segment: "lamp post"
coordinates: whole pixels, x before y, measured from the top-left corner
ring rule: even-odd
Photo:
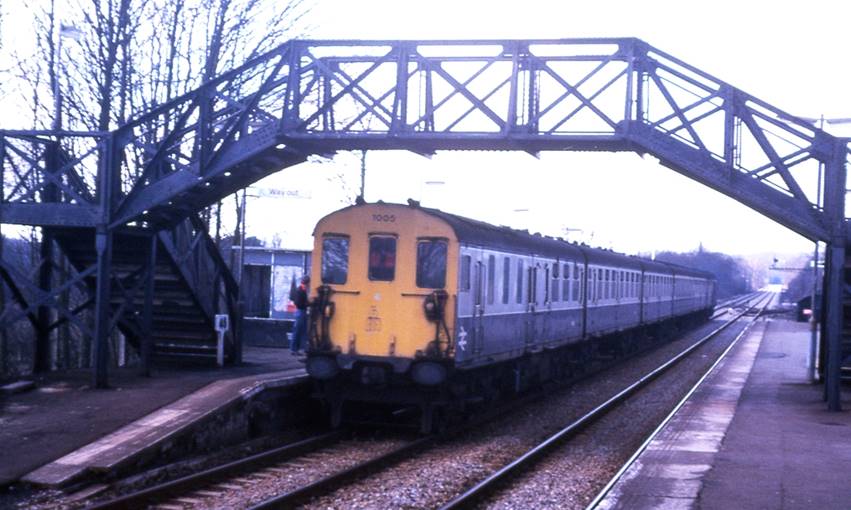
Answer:
[[[57,131],[62,130],[62,98],[59,78],[61,67],[62,43],[63,38],[69,38],[78,41],[83,37],[83,31],[72,25],[67,25],[60,22],[59,26],[55,39],[56,41],[55,46],[56,50],[53,62],[53,85],[54,107],[54,116],[52,124],[52,130]]]
[[[811,382],[816,382],[816,376],[815,369],[817,353],[818,337],[818,322],[814,313],[817,293],[819,272],[818,268],[819,262],[819,240],[814,241],[813,282],[813,286],[811,296],[811,309],[813,312],[810,319],[811,329],[811,336],[810,347],[808,355],[808,377]],[[823,130],[825,124],[838,125],[851,123],[851,118],[825,118],[823,114],[817,118],[799,117],[799,118],[812,124],[817,125],[819,130]],[[816,189],[816,204],[817,208],[821,208],[822,195],[822,183],[824,171],[824,163],[819,159]]]
[[[446,184],[445,181],[439,180],[428,180],[423,182],[424,187],[421,193],[421,202],[425,205],[434,206],[437,201],[432,202],[434,201],[428,196],[432,194],[426,190],[436,189]]]
[[[584,233],[584,229],[578,228],[561,227],[561,231],[564,235],[566,240],[569,240],[569,237],[570,233],[575,232]]]

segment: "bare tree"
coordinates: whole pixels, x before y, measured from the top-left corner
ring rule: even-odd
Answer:
[[[16,126],[7,124],[9,128],[62,128],[68,130],[110,131],[154,107],[196,88],[202,83],[306,30],[304,18],[314,0],[118,0],[25,0],[25,8],[32,13],[33,31],[32,51],[22,55],[9,48],[0,49],[16,61],[14,67],[2,71],[4,84],[0,97],[18,111],[29,113]],[[67,359],[71,353],[62,345],[63,357]],[[211,224],[212,214],[207,210],[205,220]],[[0,30],[8,20],[0,17]],[[37,243],[43,236],[37,235],[30,242]],[[0,350],[7,347],[0,337]],[[65,147],[68,151],[77,152],[75,147]],[[0,16],[5,14],[0,3]],[[222,223],[217,213],[216,224]]]

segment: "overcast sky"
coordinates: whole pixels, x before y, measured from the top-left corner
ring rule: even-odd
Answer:
[[[462,1],[320,0],[314,10],[315,38],[394,39],[637,37],[789,113],[807,117],[851,117],[851,68],[845,60],[851,45],[851,8],[845,2],[645,1]],[[702,243],[706,248],[733,254],[811,251],[811,243],[730,199],[658,165],[655,160],[628,153],[542,153],[538,160],[525,153],[441,152],[429,160],[413,154],[371,151],[367,157],[366,200],[404,201],[408,197],[422,200],[424,204],[496,223],[584,241],[630,253],[669,249],[688,252]],[[332,169],[323,167],[311,177],[305,174],[310,168],[292,168],[272,178],[270,185],[294,185],[327,177]],[[340,158],[339,169],[357,187],[359,159],[350,156]],[[290,225],[290,237],[297,245],[308,230]],[[848,126],[829,126],[835,134],[848,135]],[[292,206],[257,203],[258,208]],[[249,219],[249,226],[266,230]],[[441,185],[423,183],[440,180]]]
[[[587,1],[353,0],[318,0],[311,14],[314,27],[313,38],[395,39],[402,38],[445,39],[508,38],[636,37],[789,113],[810,117],[851,117],[851,69],[846,58],[851,45],[851,8],[846,2],[830,1]],[[370,152],[367,156],[366,200],[404,201],[408,197],[422,200],[425,204],[491,222],[584,241],[630,253],[667,249],[691,251],[701,243],[708,249],[734,254],[811,251],[811,243],[727,198],[656,164],[655,160],[628,153],[542,153],[538,160],[525,153],[443,152],[429,159],[400,152]],[[302,165],[282,171],[257,186],[298,190],[310,199],[254,199],[249,206],[249,233],[269,240],[277,234],[288,247],[309,247],[311,227],[321,215],[345,204],[359,186],[359,158],[344,153],[330,163]],[[830,128],[836,134],[850,134],[847,125]],[[348,185],[341,191],[340,174]]]

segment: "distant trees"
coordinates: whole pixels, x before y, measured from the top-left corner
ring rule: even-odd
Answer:
[[[788,283],[785,295],[788,300],[793,301],[797,301],[805,297],[812,295],[813,287],[814,271],[809,266],[797,272]],[[811,265],[814,259],[810,257],[807,266]]]
[[[695,252],[687,253],[661,252],[657,254],[656,260],[672,263],[709,272],[715,275],[717,283],[717,297],[721,299],[750,291],[753,287],[749,277],[750,270],[743,260],[719,253],[711,252],[701,249]]]

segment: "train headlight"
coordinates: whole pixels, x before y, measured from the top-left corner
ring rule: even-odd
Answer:
[[[331,379],[338,374],[339,368],[334,358],[327,356],[310,356],[306,363],[306,370],[309,375],[315,379],[326,380]]]
[[[411,378],[417,383],[426,386],[434,386],[443,383],[447,378],[447,370],[445,366],[441,364],[429,361],[415,363],[411,369]]]

